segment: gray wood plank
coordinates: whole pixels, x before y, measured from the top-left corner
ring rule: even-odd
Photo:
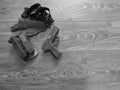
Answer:
[[[32,39],[33,42],[39,50],[40,54],[36,59],[34,62],[25,64],[24,62],[18,60],[18,58],[13,48],[10,48],[11,46],[5,42],[6,38],[6,34],[5,36],[2,35],[1,41],[4,41],[4,43],[1,43],[1,61],[0,61],[1,63],[0,68],[1,66],[1,70],[15,70],[15,67],[17,71],[17,69],[30,68],[52,68],[59,67],[54,71],[59,70],[64,72],[64,67],[68,66],[67,69],[68,69],[71,67],[74,71],[74,67],[76,64],[74,65],[75,61],[76,62],[81,64],[81,62],[86,63],[86,59],[88,62],[85,66],[91,66],[88,68],[90,68],[94,69],[89,71],[95,72],[94,71],[94,70],[98,70],[98,72],[104,70],[102,71],[106,72],[110,70],[119,70],[119,51],[120,41],[119,43],[120,32],[118,31],[114,32],[115,30],[107,31],[103,30],[93,31],[95,30],[84,31],[74,30],[76,31],[70,30],[64,30],[63,29],[64,33],[61,32],[60,34],[61,42],[59,46],[59,48],[63,53],[63,55],[59,62],[55,62],[55,59],[49,54],[44,54],[41,49],[41,45],[45,37],[47,34],[47,32],[42,33],[43,37],[39,35],[39,36]],[[57,77],[59,78],[60,76],[60,79],[62,75],[61,75]],[[73,36],[77,34],[79,36]],[[8,62],[8,58],[9,60],[11,62]],[[40,39],[39,37],[41,37],[41,41]],[[66,78],[68,77],[70,76],[66,76]],[[7,55],[7,57],[4,56]],[[61,65],[63,65],[65,66],[61,66]],[[63,74],[60,72],[59,72],[59,73]],[[39,38],[39,43],[38,41]],[[63,70],[60,69],[62,69],[63,67]],[[44,35],[45,33],[46,35]],[[111,66],[112,64],[112,68]],[[9,48],[6,48],[7,47]],[[72,66],[73,65],[73,68]]]
[[[55,0],[47,1],[49,0],[44,1],[34,0],[35,1],[29,0],[21,0],[23,1],[15,0],[10,1],[6,0],[7,1],[2,1],[0,2],[4,4],[0,6],[2,10],[1,9],[1,14],[0,19],[3,20],[16,20],[20,15],[23,11],[24,7],[27,6],[31,5],[36,2],[39,2],[44,5],[50,7],[52,14],[56,21],[81,21],[88,20],[86,21],[93,20],[119,20],[120,18],[119,14],[120,14],[119,10],[120,8],[120,4],[119,0],[114,1],[110,0],[111,1],[107,1],[99,0],[101,1],[93,0],[95,1],[88,0],[84,1],[80,0],[76,1],[72,0],[68,1],[69,0],[63,1]],[[63,3],[67,3],[67,5],[65,4]]]

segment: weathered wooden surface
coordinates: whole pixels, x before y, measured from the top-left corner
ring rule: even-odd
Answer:
[[[120,0],[0,0],[0,90],[120,90]],[[62,58],[56,61],[50,53],[44,54],[41,48],[42,43],[46,37],[48,31],[41,33],[37,36],[33,37],[31,40],[38,49],[40,53],[39,56],[32,61],[27,63],[20,59],[17,55],[14,49],[7,41],[12,34],[10,31],[10,27],[16,23],[19,17],[25,6],[29,6],[37,2],[38,2],[45,6],[48,6],[51,10],[51,12],[55,20],[55,24],[61,29],[59,35],[61,40],[60,42],[59,49],[63,54]]]

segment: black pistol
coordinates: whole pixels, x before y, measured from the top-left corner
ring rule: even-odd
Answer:
[[[42,48],[45,52],[50,51],[51,52],[53,56],[55,56],[56,59],[60,58],[62,54],[63,53],[59,52],[54,44],[55,39],[58,38],[58,36],[57,38],[59,31],[59,27],[58,29],[55,25],[51,30],[47,38],[43,44],[42,43]]]
[[[20,33],[15,36],[11,36],[9,40],[8,41],[10,44],[11,42],[16,51],[18,55],[19,56],[26,61],[27,61],[37,56],[38,54],[37,50],[34,48],[30,42],[29,40],[28,42],[28,38],[26,34],[21,32],[22,33]]]

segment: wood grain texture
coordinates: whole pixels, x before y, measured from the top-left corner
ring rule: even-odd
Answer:
[[[57,0],[48,1],[50,0],[43,1],[37,0],[31,1],[33,0],[26,0],[18,1],[20,0],[15,0],[9,1],[7,0],[3,1],[5,0],[1,1],[1,9],[0,13],[2,13],[0,17],[0,19],[4,21],[6,19],[10,21],[13,20],[17,20],[18,17],[23,10],[25,6],[29,6],[36,2],[38,2],[45,6],[51,7],[50,8],[52,12],[52,16],[53,15],[56,21],[79,21],[88,20],[86,21],[93,20],[119,20],[120,18],[119,14],[120,14],[119,10],[120,8],[119,0],[115,1],[109,0],[111,1],[107,1],[89,0],[76,0],[78,1],[70,0],[63,0],[61,1]],[[67,5],[65,4],[66,2],[67,4]]]
[[[120,88],[120,29],[120,0],[0,0],[0,90],[119,90]],[[51,10],[51,12],[55,20],[55,25],[61,29],[59,34],[60,38],[60,43],[58,48],[63,54],[61,58],[57,60],[49,53],[44,53],[41,48],[42,44],[49,32],[49,30],[38,35],[34,37],[30,40],[33,44],[39,51],[39,56],[33,60],[29,62],[25,62],[18,57],[13,47],[7,42],[10,36],[16,34],[10,32],[10,27],[16,23],[25,6],[29,6],[37,2],[41,3],[44,6],[48,6]],[[23,32],[31,32],[36,31],[36,29],[28,29]]]

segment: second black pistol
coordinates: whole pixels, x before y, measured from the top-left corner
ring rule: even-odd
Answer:
[[[58,38],[59,28],[58,29],[55,25],[51,30],[47,38],[44,43],[43,42],[42,48],[45,52],[50,51],[51,52],[53,56],[55,56],[56,59],[60,58],[62,54],[62,53],[58,51],[56,45],[54,44],[56,40],[59,40]],[[56,42],[60,43],[58,41]]]

